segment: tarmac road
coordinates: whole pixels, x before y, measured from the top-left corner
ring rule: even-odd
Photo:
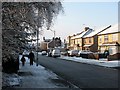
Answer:
[[[51,70],[58,75],[70,82],[82,89],[91,88],[112,88],[117,90],[118,86],[120,86],[118,82],[118,73],[119,71],[117,69],[109,68],[102,67],[94,65],[85,64],[72,61],[62,60],[62,59],[50,57],[44,56],[39,55],[39,58],[38,63],[43,66]]]

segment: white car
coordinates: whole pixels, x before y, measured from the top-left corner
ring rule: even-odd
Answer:
[[[47,55],[47,52],[46,51],[42,51],[42,55]]]
[[[52,51],[51,49],[48,53],[48,56],[51,57],[52,57]]]
[[[54,49],[52,52],[52,56],[55,57],[60,57],[61,55],[61,53],[59,49]]]
[[[72,51],[68,51],[68,56],[77,56],[79,51],[80,50],[70,50]]]

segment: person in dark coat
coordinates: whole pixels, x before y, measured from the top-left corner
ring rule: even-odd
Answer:
[[[32,51],[29,53],[30,65],[33,65],[34,57],[34,53]]]
[[[21,59],[22,65],[23,67],[25,64],[25,59],[24,54]]]

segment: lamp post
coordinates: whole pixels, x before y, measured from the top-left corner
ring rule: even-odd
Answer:
[[[55,30],[53,31],[54,35],[54,49],[55,47]]]
[[[36,65],[37,67],[38,65],[38,44],[39,32],[39,27],[37,30],[37,47],[36,52],[37,50],[37,55],[36,62],[37,60]]]
[[[38,25],[36,27],[37,32],[36,30],[37,34],[36,32],[37,36],[37,49],[36,47],[37,55],[36,62],[36,66],[38,66],[38,46],[39,34],[39,28],[41,27],[40,22],[40,10],[38,8]]]

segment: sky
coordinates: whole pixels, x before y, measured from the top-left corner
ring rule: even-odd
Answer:
[[[62,40],[67,38],[67,36],[75,34],[80,32],[84,29],[83,28],[87,26],[93,29],[97,30],[98,28],[110,25],[113,25],[117,23],[118,21],[118,3],[116,2],[63,2],[64,13],[59,14],[57,18],[54,23],[54,26],[52,26],[52,30],[55,30],[56,37],[61,37]],[[52,33],[54,32],[50,31],[44,30],[43,36],[47,38],[52,38],[54,34]]]

